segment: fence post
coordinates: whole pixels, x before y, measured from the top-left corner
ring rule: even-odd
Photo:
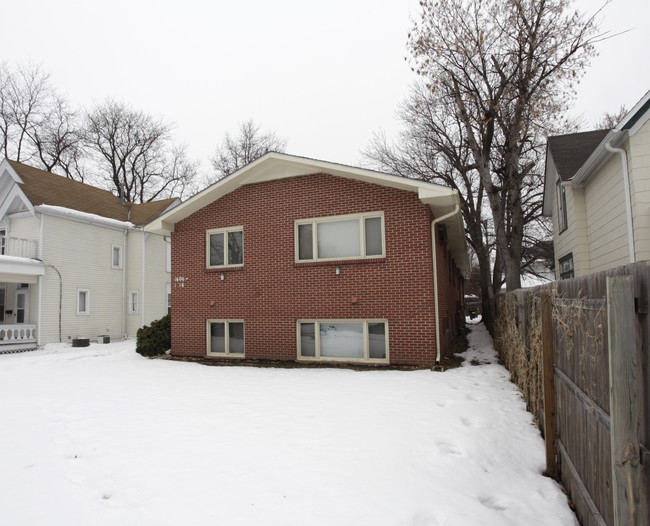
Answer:
[[[637,342],[635,324],[634,289],[633,277],[628,276],[607,277],[607,306],[609,357],[611,438],[612,483],[614,526],[641,525],[644,518],[639,516],[641,475],[639,437],[639,405],[637,375]]]
[[[546,474],[554,479],[558,479],[558,456],[556,432],[557,428],[556,415],[556,404],[554,384],[554,357],[551,295],[549,291],[543,290],[541,294],[540,306],[541,314],[542,342],[543,395],[544,419],[544,433],[546,449]]]

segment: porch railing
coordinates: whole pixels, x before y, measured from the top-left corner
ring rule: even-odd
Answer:
[[[37,324],[16,324],[14,325],[0,325],[0,353],[13,352],[36,349],[37,345]]]
[[[29,239],[19,238],[8,236],[0,236],[0,254],[19,257],[32,258],[37,258],[37,241]]]

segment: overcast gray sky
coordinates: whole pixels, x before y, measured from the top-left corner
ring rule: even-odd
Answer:
[[[321,3],[302,0],[197,1],[187,0],[183,2],[123,0],[102,3],[85,0],[33,0],[29,2],[4,2],[0,47],[2,61],[36,61],[52,74],[54,85],[77,105],[88,105],[110,96],[176,123],[176,140],[187,144],[191,155],[201,160],[206,171],[209,157],[226,132],[235,132],[239,122],[249,118],[288,139],[287,152],[346,164],[360,164],[360,149],[367,145],[374,130],[384,129],[390,137],[397,135],[396,109],[415,77],[405,60],[407,34],[419,11],[418,0],[330,0]],[[606,111],[616,111],[622,103],[631,108],[650,88],[650,69],[647,58],[650,47],[650,2],[646,0],[614,0],[601,15],[602,28],[614,32],[631,31],[599,45],[600,54],[579,86],[575,113],[583,116],[587,129]],[[577,5],[592,11],[601,3],[594,0],[579,0]]]

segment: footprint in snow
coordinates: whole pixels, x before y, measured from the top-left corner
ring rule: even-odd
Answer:
[[[441,453],[452,456],[464,456],[465,452],[459,447],[453,444],[445,442],[438,442],[437,445]]]

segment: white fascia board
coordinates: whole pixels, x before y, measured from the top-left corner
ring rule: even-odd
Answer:
[[[380,172],[286,154],[270,152],[230,175],[218,181],[189,199],[163,214],[144,227],[146,231],[167,235],[171,233],[175,224],[227,194],[247,184],[255,183],[313,174],[324,173],[332,175],[419,193],[422,189],[427,196],[447,196],[453,191],[444,186],[405,178]]]
[[[584,187],[587,183],[593,174],[599,170],[613,153],[608,151],[605,145],[608,143],[615,147],[619,146],[627,138],[628,132],[612,129],[605,137],[573,177],[570,182],[571,186],[580,187]]]
[[[133,223],[121,221],[93,214],[56,206],[48,205],[39,205],[34,208],[37,212],[49,215],[63,218],[83,223],[90,224],[121,231],[128,230],[135,230]]]
[[[646,93],[625,116],[621,120],[618,124],[615,129],[617,131],[621,131],[627,124],[643,107],[650,99],[650,89]],[[630,134],[633,135],[637,132],[640,127],[638,122],[630,129]],[[645,123],[650,117],[650,112],[646,112],[642,119]]]
[[[4,174],[6,170],[12,178],[17,183],[23,184],[23,181],[14,169],[6,158],[0,163],[0,174]]]
[[[41,261],[33,259],[20,257],[1,255],[0,258],[0,274],[22,275],[33,276],[44,275],[45,271],[45,264]]]

